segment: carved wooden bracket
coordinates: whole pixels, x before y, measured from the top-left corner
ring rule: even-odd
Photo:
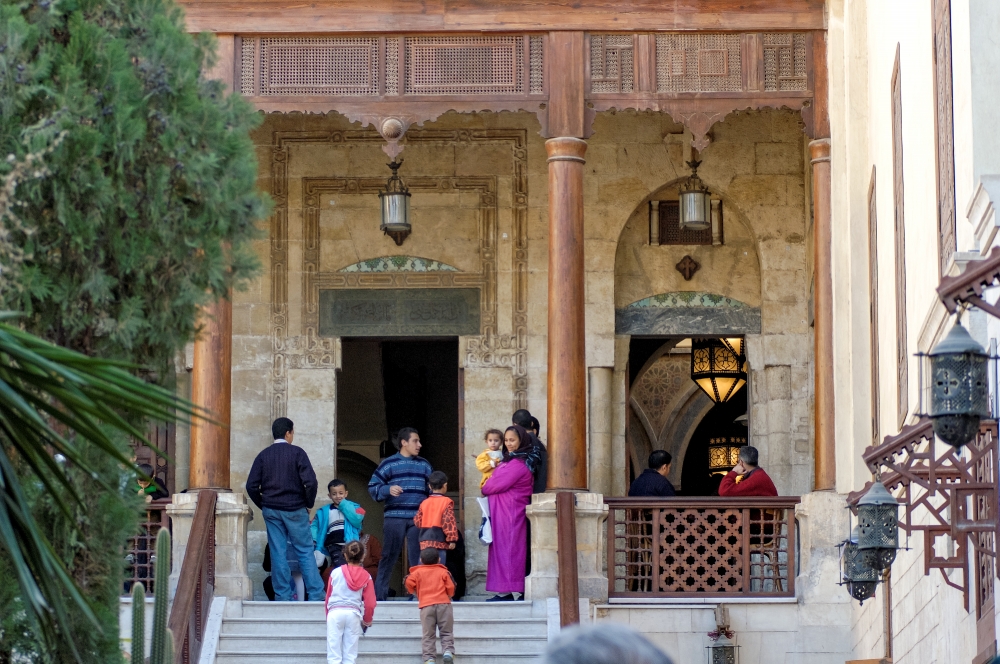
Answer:
[[[861,456],[869,468],[900,501],[906,513],[899,526],[910,534],[923,533],[925,574],[932,569],[940,569],[947,584],[964,592],[965,610],[969,610],[970,574],[968,551],[975,554],[977,609],[993,594],[993,579],[996,574],[996,543],[998,534],[997,505],[997,421],[983,421],[978,437],[963,452],[945,444],[943,454],[935,439],[931,420],[923,418],[916,424],[905,426],[898,435],[885,437],[881,445],[868,447]],[[948,536],[956,544],[955,551],[946,556],[938,556],[935,547],[937,537]],[[869,481],[862,490],[849,494],[848,502],[853,508],[872,485]],[[956,583],[946,574],[950,570],[962,570],[962,584]]]
[[[989,256],[982,260],[971,262],[963,274],[942,278],[937,291],[939,296],[949,313],[955,313],[961,303],[973,305],[989,313],[995,317],[1000,318],[1000,308],[983,300],[982,296],[984,289],[991,287],[1000,279],[1000,247],[994,247]]]
[[[693,259],[690,255],[685,255],[680,262],[676,264],[675,268],[680,272],[686,281],[690,281],[694,275],[700,268],[700,264]]]

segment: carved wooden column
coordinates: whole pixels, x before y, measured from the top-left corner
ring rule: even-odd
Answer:
[[[205,328],[194,343],[192,379],[192,402],[205,410],[213,421],[195,419],[191,424],[189,487],[193,489],[208,488],[230,490],[230,433],[232,334],[232,305],[230,299],[220,299],[204,309],[202,321]]]
[[[835,400],[834,389],[832,252],[830,139],[822,138],[809,143],[812,167],[814,256],[814,277],[815,435],[815,490],[834,490],[836,485],[836,457],[834,427]]]

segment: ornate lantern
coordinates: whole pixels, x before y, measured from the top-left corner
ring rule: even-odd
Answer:
[[[934,431],[940,439],[956,447],[964,446],[977,435],[981,419],[989,416],[988,371],[988,356],[983,349],[957,321],[946,337],[929,353],[931,381],[930,417],[933,421]]]
[[[711,475],[728,473],[739,461],[738,457],[740,448],[747,445],[747,440],[745,436],[731,436],[710,437],[708,449],[709,469]]]
[[[392,172],[387,182],[385,190],[379,192],[381,207],[381,224],[380,229],[394,240],[397,246],[401,246],[406,237],[411,233],[410,214],[410,193],[398,174],[398,170],[402,163],[402,159],[398,161],[394,160],[388,165]]]
[[[851,537],[842,543],[842,585],[846,585],[850,595],[861,603],[874,596],[879,578],[879,572],[871,563],[871,553],[858,549],[859,529],[857,525],[851,532]]]
[[[681,230],[686,229],[695,231],[708,229],[711,225],[711,199],[709,191],[697,174],[697,169],[701,162],[696,160],[686,163],[692,169],[692,173],[680,187],[679,198],[679,223]]]
[[[716,632],[718,635],[708,647],[710,664],[737,664],[738,660],[738,647],[731,639],[732,631],[720,631]]]
[[[889,569],[896,556],[896,552],[899,547],[898,536],[898,502],[880,481],[876,481],[858,503],[858,529],[857,548],[859,552],[868,552],[871,565],[879,572]]]
[[[746,350],[745,337],[735,337],[727,338],[723,337],[721,340],[724,345],[734,354],[738,357],[745,358],[746,356]]]
[[[744,369],[744,360],[737,356],[718,339],[710,338],[692,339],[691,368],[691,377],[717,404],[728,400],[746,384],[747,375]]]

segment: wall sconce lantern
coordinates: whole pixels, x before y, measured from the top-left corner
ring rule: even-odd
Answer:
[[[691,368],[691,377],[707,395],[717,403],[726,402],[744,386],[748,377],[744,368],[745,361],[736,355],[719,339],[711,338],[692,339]]]
[[[874,596],[879,578],[879,572],[871,563],[871,553],[858,549],[859,528],[855,526],[849,539],[843,541],[841,545],[842,585],[846,585],[850,596],[862,603]]]
[[[944,441],[959,448],[971,441],[978,434],[981,419],[989,416],[988,369],[988,355],[960,323],[956,323],[946,337],[928,354],[930,361],[930,414],[936,435]]]
[[[858,524],[857,551],[869,554],[869,564],[879,572],[887,570],[895,559],[899,546],[898,535],[898,513],[899,503],[888,491],[881,481],[876,481],[859,501],[857,510]]]
[[[709,664],[737,664],[739,660],[739,646],[733,641],[734,633],[729,627],[728,612],[724,605],[716,606],[716,629],[708,633],[708,636],[713,643],[706,648],[709,656]]]
[[[709,190],[697,174],[697,169],[702,161],[695,160],[686,163],[692,169],[692,173],[680,187],[679,198],[679,222],[680,228],[695,231],[705,230],[711,227],[711,199]]]
[[[397,246],[401,246],[411,232],[410,215],[410,192],[397,173],[403,161],[394,159],[388,166],[392,170],[392,174],[387,181],[385,190],[379,192],[381,207],[381,223],[380,230],[392,238]]]

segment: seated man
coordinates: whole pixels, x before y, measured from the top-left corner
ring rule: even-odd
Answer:
[[[778,492],[772,481],[763,469],[758,467],[758,450],[751,446],[745,446],[739,449],[739,463],[723,478],[719,488],[719,495],[726,497],[767,496],[777,496]]]
[[[655,450],[648,459],[648,468],[641,473],[633,482],[628,493],[628,497],[667,497],[677,495],[671,482],[667,479],[670,469],[672,458],[670,454],[663,450]]]

